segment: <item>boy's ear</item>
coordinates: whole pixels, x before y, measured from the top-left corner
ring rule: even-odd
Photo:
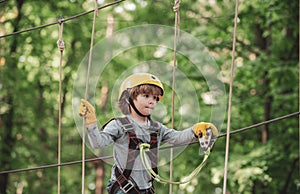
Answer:
[[[126,89],[123,93],[124,98],[126,98],[128,100],[130,97],[129,91],[127,90]]]
[[[129,92],[130,91],[127,90],[123,91],[123,92],[120,97],[119,100],[120,101],[122,99],[127,99],[128,100],[130,96]]]

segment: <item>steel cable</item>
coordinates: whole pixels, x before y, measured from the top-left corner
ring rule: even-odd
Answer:
[[[59,23],[59,21],[55,22],[50,23],[30,28],[23,30],[22,30],[8,34],[7,34],[0,36],[0,39],[3,38],[11,36],[20,34],[22,33],[31,31],[40,29],[54,25],[60,24]],[[95,9],[88,11],[69,17],[64,19],[60,22],[66,22],[71,20],[76,19],[83,16],[91,13],[95,11]],[[97,10],[99,10],[115,5],[127,0],[117,0],[119,1],[112,2],[98,8]]]

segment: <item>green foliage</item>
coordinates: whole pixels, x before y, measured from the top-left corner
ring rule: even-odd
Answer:
[[[59,51],[56,44],[58,37],[58,24],[44,28],[7,37],[0,39],[0,171],[25,168],[57,163],[57,143],[59,84]],[[239,6],[239,18],[235,62],[235,72],[233,88],[233,101],[231,125],[233,131],[259,122],[298,111],[298,89],[299,28],[298,24],[299,12],[299,1],[261,0],[241,0]],[[262,131],[267,129],[262,126],[231,136],[230,147],[227,191],[231,193],[297,193],[299,161],[299,130],[297,117],[283,120],[267,125],[268,136],[263,143]],[[192,1],[181,1],[180,12],[181,19],[180,28],[200,40],[214,58],[221,72],[217,75],[228,91],[231,58],[234,6],[234,2],[225,0],[207,1]],[[65,43],[65,50],[63,54],[63,82],[62,153],[62,162],[81,160],[81,138],[78,132],[73,118],[72,101],[73,84],[78,72],[78,67],[89,50],[93,16],[89,14],[64,23],[63,39]],[[0,19],[0,34],[6,34],[57,21],[59,15],[65,18],[93,9],[93,1],[78,0],[64,1],[27,1],[18,0],[1,2]],[[173,1],[158,1],[128,0],[119,4],[99,11],[96,25],[95,44],[106,36],[107,18],[112,15],[114,19],[114,31],[143,24],[158,24],[174,26]],[[134,48],[114,57],[97,82],[95,98],[96,109],[101,124],[114,116],[113,88],[116,81],[123,72],[141,61],[151,61],[157,48],[153,45],[140,48]],[[206,166],[197,178],[190,183],[180,186],[173,186],[174,193],[220,193],[222,189],[224,164],[225,138],[219,138]],[[57,167],[9,174],[8,183],[0,182],[0,193],[11,194],[21,190],[25,193],[57,193]],[[198,153],[198,145],[196,144],[185,149],[173,162],[173,172],[174,180],[179,180],[184,175],[190,173],[199,163],[202,157]],[[81,164],[61,167],[61,193],[78,193],[81,189]],[[189,64],[188,59],[178,54],[178,69],[186,74],[196,89],[199,96],[208,91],[206,80]],[[86,163],[86,193],[94,193],[95,171],[92,163]],[[166,95],[163,99],[167,107],[168,115],[160,119],[166,126],[171,126],[171,88],[166,87]],[[205,121],[209,119],[209,111],[212,105],[204,103],[203,99],[199,97],[201,108],[201,117]],[[173,59],[173,52],[169,49],[164,56],[155,59],[169,64]],[[99,92],[107,86],[109,99],[105,106],[101,108],[103,93]],[[160,167],[160,176],[169,178],[169,164]],[[169,186],[156,183],[157,193],[168,193]],[[175,123],[180,123],[179,105],[175,104]],[[106,164],[104,186],[110,175],[110,165]],[[94,153],[87,149],[86,158],[94,157]],[[220,132],[225,132],[226,119]],[[187,127],[191,124],[187,121],[182,125]],[[193,50],[192,44],[187,50]],[[6,185],[6,192],[2,191]]]

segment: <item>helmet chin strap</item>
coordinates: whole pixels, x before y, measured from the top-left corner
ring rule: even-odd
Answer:
[[[133,98],[128,97],[130,98],[128,99],[131,106],[138,115],[142,117],[146,117],[150,120],[151,120],[150,115],[145,115],[140,112],[136,107],[132,99]]]

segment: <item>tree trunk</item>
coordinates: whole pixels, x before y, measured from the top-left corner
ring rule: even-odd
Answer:
[[[265,69],[262,79],[263,94],[264,100],[264,113],[263,120],[266,121],[270,119],[271,114],[272,100],[273,98],[269,92],[270,90],[270,86],[269,69]],[[265,37],[263,34],[264,32],[263,30],[259,24],[256,24],[255,27],[256,43],[260,49],[260,50],[265,51],[265,53],[268,57],[270,54],[270,46],[272,42],[271,34]],[[268,125],[263,125],[262,129],[261,140],[262,143],[267,143],[269,134]],[[270,25],[268,30],[272,30]]]
[[[96,185],[95,194],[103,194],[104,192],[103,181],[105,169],[104,166],[104,162],[102,160],[98,160],[94,162],[93,162],[96,172]]]
[[[264,121],[270,120],[271,116],[271,110],[272,100],[272,96],[268,93],[270,88],[270,81],[268,77],[268,73],[266,70],[265,74],[264,87],[264,99],[265,97],[264,106]],[[268,141],[269,131],[268,125],[263,125],[262,132],[262,140],[261,138],[262,143],[266,143]]]

